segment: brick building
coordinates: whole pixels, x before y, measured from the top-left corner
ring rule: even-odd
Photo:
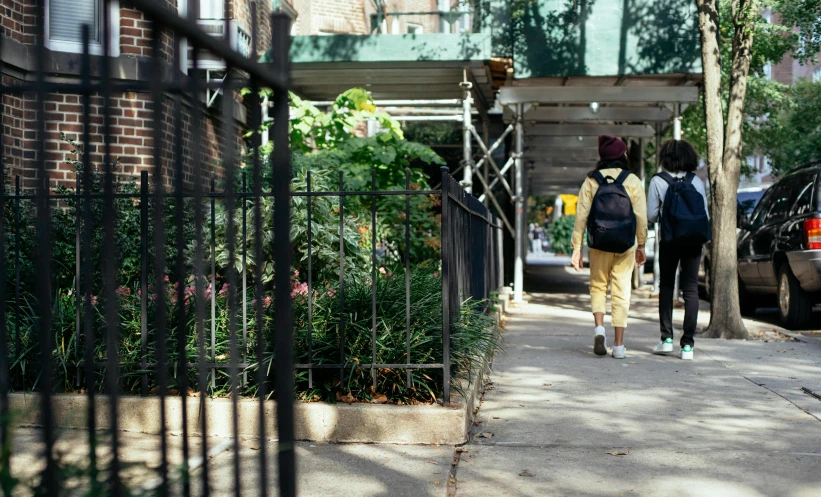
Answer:
[[[468,27],[469,16],[457,14],[466,10],[467,2],[456,0],[381,0],[383,20],[379,21],[380,10],[376,0],[293,0],[293,5],[298,14],[291,34],[298,35],[368,34],[372,33],[391,34],[415,34],[449,32],[457,32]],[[455,12],[452,18],[445,18],[436,12]]]
[[[14,86],[35,80],[37,65],[37,43],[44,43],[46,81],[78,82],[80,77],[81,27],[86,22],[90,27],[93,77],[98,76],[103,49],[102,0],[2,0],[2,78],[5,85]],[[36,174],[38,141],[45,141],[47,167],[54,183],[74,184],[75,173],[65,161],[65,154],[72,149],[61,135],[80,141],[82,137],[82,96],[75,94],[47,94],[45,101],[46,135],[37,137],[37,102],[35,93],[3,95],[3,158],[9,176],[21,175],[24,187],[33,187]],[[161,124],[165,143],[163,159],[170,167],[176,138],[180,133],[183,146],[185,184],[191,186],[194,147],[204,152],[203,161],[219,175],[220,145],[215,135],[222,118],[221,95],[210,90],[184,102],[181,123],[173,122],[170,95],[164,101],[165,120]],[[121,173],[133,175],[154,165],[153,134],[155,123],[150,94],[136,92],[120,93],[114,92],[110,101],[112,157],[119,158]],[[110,5],[110,64],[112,77],[118,82],[147,82],[150,76],[151,24],[142,13],[128,6],[124,0],[111,0]],[[250,48],[251,0],[199,0],[199,22],[205,29],[220,35],[223,29],[224,1],[228,1],[235,48],[246,51]],[[201,54],[203,70],[193,71],[186,42],[181,38],[179,56],[175,61],[174,51],[175,41],[171,33],[164,33],[162,47],[164,72],[179,71],[183,77],[219,82],[224,74],[222,61]],[[92,163],[99,168],[103,161],[103,102],[101,96],[93,96],[91,102]],[[259,9],[259,52],[268,48],[271,34],[268,10]],[[195,133],[191,121],[193,105],[200,105],[206,116],[199,134]],[[168,9],[186,13],[190,0],[169,0]],[[234,115],[241,130],[247,114],[241,103],[236,102]],[[173,170],[169,167],[166,175],[169,185],[173,183]],[[237,147],[242,146],[241,133],[237,133]]]

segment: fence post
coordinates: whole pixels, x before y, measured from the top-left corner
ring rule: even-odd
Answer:
[[[441,201],[442,209],[441,226],[442,296],[442,326],[443,354],[442,358],[443,364],[443,402],[446,404],[450,403],[450,319],[451,315],[449,293],[449,277],[451,252],[450,248],[451,236],[449,213],[449,189],[451,179],[447,167],[441,167],[442,176]]]
[[[82,300],[80,291],[81,265],[81,248],[80,225],[81,227],[80,190],[81,186],[80,173],[77,173],[75,179],[75,197],[74,195],[75,207],[75,279],[74,283],[75,301],[75,348],[76,372],[75,387],[79,388],[81,385],[81,368],[80,364],[81,360],[80,343],[81,314]]]
[[[291,263],[290,220],[291,153],[288,145],[289,135],[289,95],[287,89],[281,88],[274,92],[274,124],[272,130],[275,147],[271,158],[274,166],[274,225],[275,279],[277,286],[275,294],[276,316],[276,399],[277,403],[276,418],[279,437],[279,489],[281,497],[292,497],[296,495],[296,466],[294,446],[293,400],[294,388],[292,306],[289,287]],[[273,56],[272,68],[289,83],[290,18],[284,12],[276,12],[271,15],[271,49]]]
[[[148,377],[146,371],[148,367],[147,362],[148,328],[147,324],[148,320],[147,309],[148,290],[147,286],[148,278],[148,199],[149,192],[148,185],[148,171],[144,169],[141,173],[140,204],[141,242],[140,294],[141,317],[141,368],[144,372],[141,376],[141,396],[146,396],[148,392]]]
[[[20,262],[20,206],[21,186],[20,175],[15,175],[15,195],[14,212],[15,242],[14,254],[15,264],[15,298],[14,302],[15,322],[15,359],[18,360],[22,355],[22,351],[20,319],[20,303],[21,299],[20,290],[21,285],[20,282],[21,277],[20,272],[21,263]],[[19,373],[15,371],[15,378],[14,383],[16,388],[22,378],[22,367]]]

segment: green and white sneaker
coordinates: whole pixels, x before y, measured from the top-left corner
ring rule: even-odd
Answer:
[[[693,360],[694,356],[694,352],[693,348],[689,345],[686,345],[682,348],[681,353],[681,359],[684,360]]]
[[[667,338],[655,346],[653,350],[653,354],[662,355],[669,354],[673,352],[673,342],[672,338]]]

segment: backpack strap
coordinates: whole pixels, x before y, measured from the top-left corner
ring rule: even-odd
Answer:
[[[598,184],[600,186],[606,184],[606,181],[604,177],[599,170],[596,170],[591,173],[590,177],[595,180]]]
[[[658,177],[665,181],[669,185],[673,185],[676,181],[676,180],[672,175],[667,172],[661,172],[654,175],[654,177]]]
[[[693,172],[689,172],[685,175],[684,180],[684,181],[688,183],[692,183],[696,176]]]
[[[622,170],[622,171],[616,179],[616,183],[622,185],[624,182],[631,173],[629,170]]]

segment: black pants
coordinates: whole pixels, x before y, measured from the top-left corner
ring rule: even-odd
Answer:
[[[683,335],[680,341],[681,346],[689,345],[693,347],[699,308],[698,285],[698,273],[702,251],[702,246],[678,246],[673,243],[661,243],[660,248],[660,289],[659,316],[662,340],[675,338],[672,321],[675,279],[678,266],[681,265],[680,276],[680,286],[685,302],[685,313]]]

